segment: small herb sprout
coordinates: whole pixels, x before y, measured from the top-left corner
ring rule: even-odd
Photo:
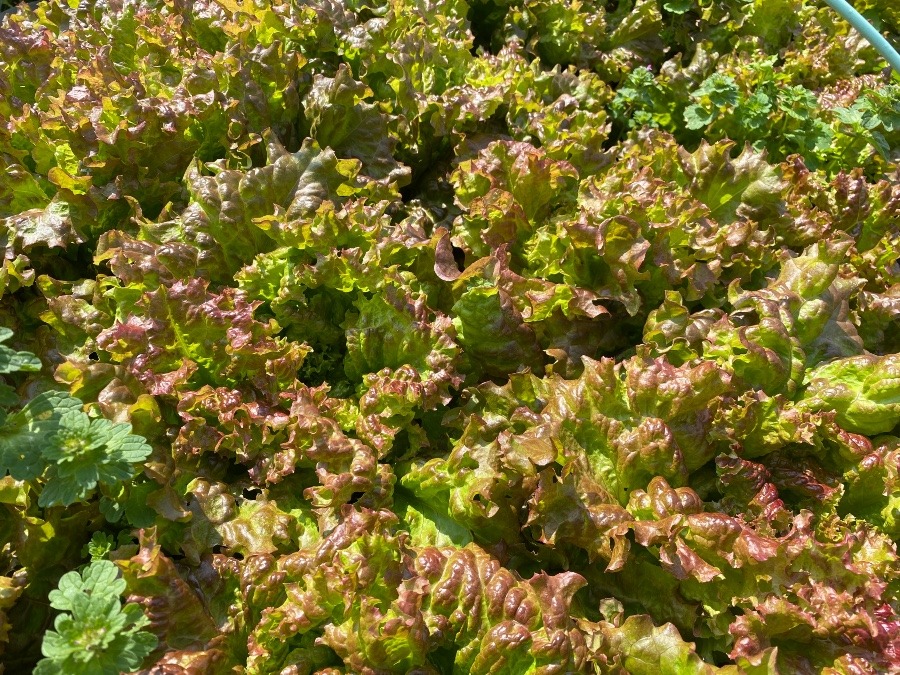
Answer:
[[[37,675],[113,675],[138,669],[145,658],[157,646],[157,637],[141,629],[150,623],[137,604],[132,603],[122,606],[120,598],[126,587],[125,581],[119,577],[117,566],[109,560],[94,561],[82,572],[69,572],[60,579],[57,590],[52,591],[49,596],[52,607],[63,612],[55,619],[54,628],[45,634],[42,646],[43,658],[33,672]]]
[[[142,437],[131,434],[131,425],[126,423],[115,423],[103,418],[92,419],[80,410],[69,410],[61,417],[58,431],[50,439],[42,454],[47,461],[46,482],[39,501],[40,506],[60,504],[67,505],[86,498],[99,483],[110,486],[134,476],[133,465],[143,461],[151,453],[151,448]]]
[[[7,472],[16,480],[29,481],[40,494],[38,504],[42,507],[59,505],[68,506],[89,497],[98,484],[110,487],[135,477],[135,466],[147,458],[152,450],[143,437],[132,434],[130,424],[113,422],[104,418],[93,418],[83,411],[83,401],[64,392],[49,391],[37,395],[17,411],[9,411],[20,402],[13,389],[0,383],[0,477]],[[40,369],[40,362],[32,353],[15,351],[1,344],[0,345],[0,374],[21,370],[34,371]],[[11,336],[9,329],[0,327],[0,344]]]

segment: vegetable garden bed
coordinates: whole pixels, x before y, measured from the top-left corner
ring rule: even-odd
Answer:
[[[0,214],[5,252],[0,272],[0,660],[8,674],[39,673],[527,674],[595,673],[858,674],[900,672],[900,88],[879,54],[830,8],[812,0],[313,0],[275,3],[230,0],[52,1],[7,12],[0,24]],[[894,45],[900,37],[900,13],[894,0],[863,0],[855,6]]]

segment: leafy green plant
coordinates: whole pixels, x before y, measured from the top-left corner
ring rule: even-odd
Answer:
[[[102,560],[93,562],[81,572],[69,572],[60,579],[58,588],[49,594],[50,605],[60,612],[54,623],[54,629],[46,632],[43,641],[42,652],[45,658],[38,663],[34,671],[38,675],[69,673],[73,675],[115,675],[136,670],[145,658],[156,646],[157,640],[154,635],[141,629],[150,623],[138,605],[130,603],[123,606],[119,597],[127,587],[114,563]]]
[[[30,482],[40,493],[38,504],[42,507],[57,505],[67,506],[87,498],[99,485],[110,487],[135,476],[135,465],[146,459],[152,449],[142,437],[131,434],[131,424],[115,423],[103,418],[92,418],[82,410],[82,401],[63,392],[45,392],[32,399],[19,411],[3,413],[0,429],[0,471],[8,472],[16,480]]]

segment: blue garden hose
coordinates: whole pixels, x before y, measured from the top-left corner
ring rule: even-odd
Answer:
[[[858,12],[845,0],[825,0],[826,3],[836,11],[856,29],[888,62],[897,74],[900,74],[900,55],[886,39]]]

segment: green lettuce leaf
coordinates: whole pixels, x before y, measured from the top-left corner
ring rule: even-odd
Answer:
[[[800,406],[811,411],[834,411],[839,424],[851,432],[871,435],[891,431],[900,421],[900,404],[897,400],[897,392],[900,385],[900,359],[892,354],[881,357],[869,354],[837,359],[821,365],[808,373],[807,379],[809,383],[803,394]]]

